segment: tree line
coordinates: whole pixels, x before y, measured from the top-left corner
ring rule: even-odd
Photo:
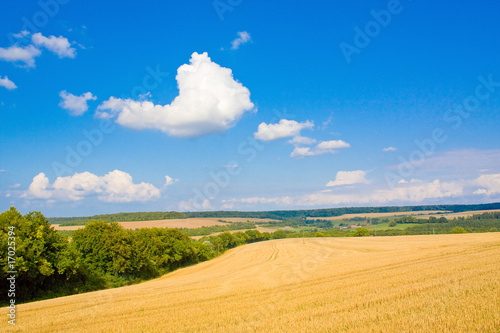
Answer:
[[[49,218],[50,223],[55,224],[59,224],[62,226],[73,226],[84,225],[89,222],[95,220],[102,220],[110,222],[148,221],[156,220],[175,219],[183,219],[187,218],[186,214],[173,211],[167,212],[137,212],[127,213],[105,214],[91,216],[85,217],[61,217]]]
[[[106,214],[83,217],[53,217],[48,220],[54,224],[59,224],[67,226],[72,225],[83,225],[92,220],[100,220],[121,222],[132,221],[140,221],[189,218],[266,218],[279,220],[292,219],[304,219],[308,217],[319,218],[324,217],[339,216],[347,214],[381,213],[398,212],[421,211],[435,210],[436,211],[449,211],[454,213],[467,211],[500,209],[500,203],[491,203],[487,204],[457,205],[431,205],[409,206],[360,207],[352,207],[323,209],[301,210],[261,211],[216,211],[194,212],[142,212],[126,213]]]

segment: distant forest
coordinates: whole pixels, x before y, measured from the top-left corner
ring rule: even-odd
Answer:
[[[500,203],[487,203],[489,204],[431,205],[409,206],[362,207],[354,207],[323,209],[305,210],[258,211],[216,211],[194,212],[146,212],[124,213],[97,215],[86,217],[60,217],[48,218],[49,222],[53,224],[60,224],[63,226],[84,225],[88,222],[95,220],[102,220],[110,222],[144,221],[170,219],[197,218],[265,218],[282,220],[291,218],[324,217],[340,216],[346,214],[381,213],[398,212],[419,211],[436,210],[458,212],[483,210],[500,209]]]
[[[185,219],[187,216],[183,213],[173,211],[169,212],[141,212],[125,213],[107,214],[97,215],[86,217],[63,217],[47,218],[51,224],[59,224],[62,226],[69,226],[84,225],[90,221],[99,220],[110,222],[144,221],[160,220],[171,219]]]

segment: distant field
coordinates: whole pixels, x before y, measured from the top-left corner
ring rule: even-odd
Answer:
[[[203,226],[227,225],[227,223],[218,221],[235,222],[244,222],[248,221],[255,222],[264,222],[275,221],[271,219],[245,218],[189,218],[185,219],[170,219],[166,220],[144,221],[122,222],[117,222],[126,229],[151,228],[155,227],[164,228],[199,228]],[[83,226],[60,226],[54,223],[55,230],[75,230],[85,227]]]
[[[347,238],[319,238],[303,239],[284,239],[251,244],[236,248],[213,260],[179,270],[155,280],[136,285],[20,305],[17,309],[19,316],[15,331],[27,332],[273,332],[498,332],[500,325],[500,233],[451,235]]]
[[[452,219],[458,217],[468,217],[473,215],[477,215],[489,212],[499,212],[500,210],[496,209],[498,210],[486,210],[470,211],[455,213],[451,213],[436,215],[432,215],[430,216],[435,216],[438,218],[443,216],[447,218],[448,219]]]
[[[427,215],[443,213],[448,213],[445,211],[410,211],[406,212],[399,212],[377,213],[370,213],[350,214],[346,214],[338,216],[326,217],[309,217],[306,219],[312,220],[316,219],[329,220],[340,220],[349,219],[357,217],[375,218],[390,217],[396,216],[419,215]],[[464,213],[459,213],[462,214]],[[438,215],[441,216],[443,215]]]
[[[232,230],[228,232],[232,233],[239,232],[244,232],[248,230],[257,230],[260,232],[267,232],[272,233],[278,230],[298,230],[293,228],[286,226],[288,227],[271,228],[261,227],[257,227],[253,229]],[[191,236],[192,239],[198,240],[205,236]],[[209,235],[209,236],[213,236],[223,233],[221,232],[217,232]]]

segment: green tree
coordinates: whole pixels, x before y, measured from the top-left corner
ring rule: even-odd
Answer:
[[[13,207],[0,214],[0,238],[1,250],[0,254],[1,290],[5,290],[7,273],[12,270],[8,265],[8,250],[15,248],[15,269],[18,273],[16,280],[16,300],[24,301],[39,297],[43,297],[52,291],[58,289],[68,280],[79,273],[74,267],[74,261],[72,257],[66,257],[62,254],[66,251],[68,242],[66,238],[58,234],[43,215],[39,212],[31,212],[23,216]],[[14,239],[9,239],[9,230],[15,233]]]
[[[455,234],[467,233],[467,232],[463,227],[459,226],[452,228],[450,233]]]
[[[370,236],[370,234],[369,230],[363,227],[358,227],[354,233],[353,236],[355,237]]]
[[[276,231],[271,234],[271,239],[280,239],[287,238],[287,234],[283,229],[282,231],[281,229]]]
[[[145,253],[136,246],[132,231],[126,230],[115,222],[108,223],[104,221],[96,221],[88,223],[83,229],[76,230],[73,234],[70,244],[82,259],[84,265],[99,275],[106,276],[107,280],[113,285],[120,285],[125,282],[137,278],[148,278],[155,274],[154,270]]]
[[[397,226],[397,222],[395,221],[391,221],[388,226],[391,227],[396,227]]]

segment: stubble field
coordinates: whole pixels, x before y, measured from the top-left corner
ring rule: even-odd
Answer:
[[[140,228],[190,228],[188,229],[199,228],[205,226],[228,225],[228,222],[263,222],[276,221],[271,219],[245,218],[189,218],[185,219],[171,219],[161,220],[141,221],[117,222],[126,229],[134,230]],[[57,224],[54,224],[54,230],[75,230],[83,228],[85,225],[75,226],[61,226]]]
[[[213,260],[179,270],[155,280],[137,285],[25,304],[18,307],[18,324],[13,331],[30,332],[347,332],[498,332],[500,328],[500,233],[451,235],[347,238],[285,239],[256,243],[236,248]]]

